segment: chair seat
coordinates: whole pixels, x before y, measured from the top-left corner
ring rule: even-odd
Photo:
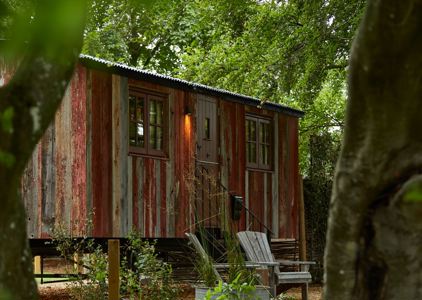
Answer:
[[[279,272],[281,273],[277,273],[278,281],[279,284],[284,283],[310,283],[312,280],[311,274],[308,272]]]

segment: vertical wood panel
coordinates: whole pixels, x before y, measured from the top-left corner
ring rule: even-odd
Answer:
[[[55,126],[55,142],[57,151],[55,151],[55,162],[56,172],[55,191],[56,205],[55,209],[56,219],[56,223],[70,230],[74,229],[73,228],[70,220],[72,204],[72,154],[72,140],[69,135],[72,130],[72,103],[71,90],[67,88],[64,98],[56,114],[54,126]],[[43,230],[42,235],[48,235],[50,231],[45,231],[44,229],[49,227],[47,223],[46,226],[43,225]]]
[[[138,215],[138,219],[139,225],[138,229],[141,235],[141,236],[145,237],[146,233],[145,226],[145,200],[144,191],[145,187],[144,182],[144,160],[140,158],[137,158],[136,161],[137,161],[136,165],[137,183],[138,186],[137,191]]]
[[[21,196],[24,202],[27,220],[27,233],[29,238],[35,238],[39,237],[39,233],[38,226],[39,222],[38,213],[38,200],[40,199],[38,189],[38,158],[41,148],[39,144],[35,148],[23,174],[21,181]]]
[[[112,163],[112,179],[113,191],[112,195],[113,213],[113,236],[120,237],[126,236],[128,232],[128,186],[127,188],[128,178],[127,168],[128,164],[128,93],[127,78],[115,75],[112,75]]]
[[[280,206],[279,189],[280,182],[279,165],[280,153],[282,153],[282,149],[280,146],[280,141],[282,138],[279,134],[279,114],[275,115],[273,124],[274,126],[274,150],[275,148],[274,155],[274,171],[272,185],[272,220],[271,224],[272,224],[271,228],[274,234],[274,238],[281,238],[279,231],[279,204]]]
[[[167,225],[167,212],[166,191],[166,162],[162,161],[160,161],[160,196],[159,200],[160,204],[160,208],[159,212],[160,218],[159,237],[167,237],[166,231]]]
[[[279,191],[279,204],[278,211],[279,221],[278,225],[279,229],[279,236],[283,238],[287,238],[286,222],[287,220],[285,213],[287,209],[286,200],[287,202],[286,187],[286,175],[287,155],[286,143],[287,139],[286,122],[286,118],[283,114],[279,118],[279,167],[280,181],[278,189]]]
[[[175,166],[175,145],[176,141],[175,124],[175,102],[179,100],[174,90],[173,89],[169,96],[169,117],[168,130],[169,134],[168,155],[169,160],[166,163],[166,237],[175,237],[175,207],[176,189]]]
[[[87,68],[86,79],[87,77],[86,84],[86,140],[86,199],[87,219],[91,224],[91,221],[93,225],[93,204],[92,181],[92,119],[92,76],[91,71]],[[88,235],[93,236],[93,230],[92,226],[86,228]]]
[[[72,194],[71,221],[73,225],[73,234],[76,235],[81,236],[85,234],[85,230],[87,217],[86,196],[86,110],[86,73],[84,67],[78,66],[70,86],[71,91],[72,105],[71,133],[72,155]]]
[[[133,221],[133,226],[136,231],[139,231],[139,220],[140,222],[139,215],[139,206],[138,197],[139,197],[138,193],[139,179],[137,173],[137,157],[131,157],[132,166],[131,169],[132,172],[129,181],[132,181],[132,189]]]
[[[161,223],[161,176],[160,161],[155,159],[154,163],[154,167],[155,181],[154,186],[156,191],[155,200],[155,212],[154,237],[160,237],[160,235],[161,229],[160,231]]]
[[[92,71],[92,94],[91,98],[92,104],[92,192],[94,216],[94,236],[103,237],[111,236],[112,232],[112,208],[111,204],[112,188],[111,173],[112,175],[111,136],[112,129],[111,89],[111,75],[95,71]]]
[[[289,142],[290,150],[289,148],[290,156],[290,172],[291,178],[290,193],[291,201],[290,205],[291,211],[291,237],[298,239],[299,237],[299,205],[298,207],[299,197],[298,195],[299,191],[299,175],[298,164],[299,166],[298,157],[298,134],[297,136],[298,128],[298,122],[297,118],[288,117],[289,125]]]
[[[132,231],[134,228],[133,218],[135,209],[134,207],[133,198],[133,169],[132,171],[133,163],[133,158],[130,156],[128,156],[127,161],[127,204],[128,208],[127,209],[128,213],[127,218],[127,227],[128,233]]]
[[[41,162],[42,166],[41,173],[41,181],[40,183],[42,190],[40,197],[41,202],[42,232],[46,233],[50,233],[53,228],[55,224],[55,199],[54,195],[55,191],[55,172],[54,149],[54,126],[50,125],[44,134],[40,142],[42,156]]]

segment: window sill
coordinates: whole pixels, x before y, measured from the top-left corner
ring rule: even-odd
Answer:
[[[266,173],[274,173],[274,170],[272,168],[266,169],[254,167],[246,167],[246,171],[252,171]]]
[[[159,160],[168,161],[169,159],[168,157],[163,154],[164,155],[156,155],[146,154],[134,152],[130,152],[129,151],[128,156],[144,158],[149,158]]]

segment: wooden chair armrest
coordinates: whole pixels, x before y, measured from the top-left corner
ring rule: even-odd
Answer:
[[[227,269],[233,264],[225,263],[215,263],[213,264],[216,269]],[[261,267],[261,264],[250,262],[245,262],[245,267],[248,268],[257,268]]]
[[[274,261],[272,262],[257,262],[255,263],[261,266],[273,267],[281,265],[280,264],[280,263],[276,261],[274,263]]]
[[[317,263],[313,261],[305,261],[287,260],[275,260],[281,265],[313,265]]]

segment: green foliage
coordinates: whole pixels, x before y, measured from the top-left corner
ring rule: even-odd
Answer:
[[[16,160],[14,155],[10,153],[4,151],[0,149],[0,164],[5,166],[7,168],[12,168],[14,165]]]
[[[127,256],[123,257],[120,270],[121,276],[121,289],[122,293],[129,295],[130,299],[135,299],[168,300],[176,299],[180,291],[178,287],[171,278],[172,269],[170,265],[159,260],[155,251],[155,246],[146,241],[142,241],[136,233],[129,234],[129,243],[127,247],[127,254],[130,256],[132,264],[130,264]]]
[[[2,112],[0,112],[0,126],[3,132],[10,133],[13,131],[13,124],[14,108],[12,107],[8,107]]]
[[[129,1],[107,0],[92,0],[84,42],[83,53],[111,60],[158,71],[162,73],[169,73],[178,63],[177,51],[183,44],[184,35],[179,33],[186,6],[188,1],[178,0],[168,1]]]
[[[321,132],[319,135],[315,134],[310,137],[309,150],[311,159],[307,177],[304,181],[304,196],[306,215],[306,230],[308,254],[308,259],[317,262],[317,265],[311,268],[313,279],[317,282],[322,282],[323,270],[322,266],[326,239],[327,224],[329,207],[335,163],[337,159],[339,151],[339,146],[338,137],[335,133]]]
[[[404,202],[412,202],[421,203],[422,201],[422,187],[419,185],[414,185],[408,188],[410,189],[405,193],[403,198]]]
[[[12,300],[13,298],[13,297],[10,292],[3,288],[0,288],[0,300]]]
[[[229,283],[224,283],[220,281],[218,285],[214,288],[207,291],[205,298],[207,300],[215,299],[218,300],[225,300],[248,299],[253,300],[254,296],[253,294],[256,288],[253,283],[242,282],[240,273],[234,280]]]
[[[213,287],[215,286],[217,281],[217,277],[214,271],[213,262],[209,257],[203,257],[199,255],[198,255],[194,263],[195,269],[199,275],[199,276],[207,287]]]
[[[142,241],[138,234],[134,232],[128,236],[128,244],[124,246],[126,250],[125,255],[121,260],[120,271],[120,290],[122,295],[126,295],[131,299],[171,300],[176,298],[180,292],[180,288],[172,279],[172,269],[170,265],[159,260],[155,251],[155,246],[146,241]],[[95,244],[93,239],[86,238],[79,241],[69,236],[67,229],[63,226],[57,226],[53,232],[53,238],[57,249],[66,260],[73,261],[75,254],[79,254],[82,258],[79,264],[88,271],[84,274],[79,274],[78,278],[70,286],[69,291],[73,299],[81,300],[92,299],[103,299],[107,293],[108,270],[108,256],[100,246]],[[71,273],[77,272],[79,267],[77,266]]]
[[[229,265],[228,272],[228,282],[231,283],[235,281],[241,283],[256,284],[258,283],[257,278],[253,270],[248,270],[245,265],[245,261],[237,238],[234,233],[230,232],[225,232],[224,236],[227,252],[227,261]]]
[[[351,43],[365,5],[365,0],[340,1],[334,0],[300,1],[205,0],[199,1],[190,0],[158,1],[148,6],[112,0],[93,0],[85,42],[84,52],[90,54],[194,81],[302,109],[307,113],[301,124],[300,160],[302,171],[307,175],[310,162],[308,139],[313,135],[327,132],[341,137],[346,99],[345,77]]]
[[[275,296],[274,300],[295,300],[297,299],[293,296],[290,296],[283,293],[279,294],[276,298]]]

